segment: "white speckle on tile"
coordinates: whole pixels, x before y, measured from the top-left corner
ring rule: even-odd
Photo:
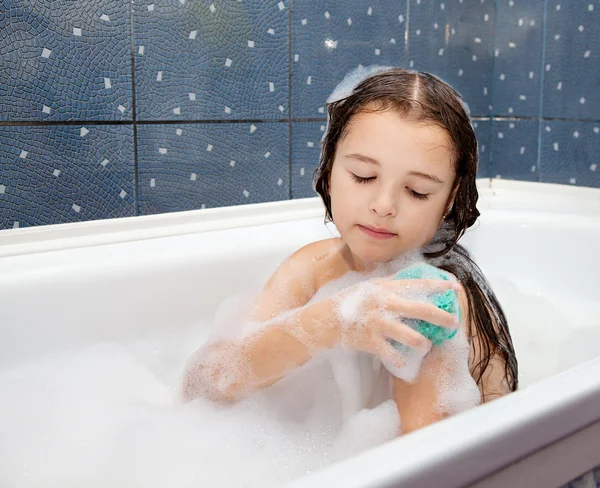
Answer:
[[[112,84],[110,78],[105,77],[104,80],[105,89],[109,89],[112,88]]]
[[[281,105],[278,106],[279,111],[283,113],[285,111],[285,107]]]
[[[559,151],[559,143],[554,141],[553,146],[554,151]]]
[[[515,128],[515,124],[511,122],[510,124],[509,122],[509,129],[513,129]]]
[[[201,209],[206,209],[206,204],[203,203],[201,206]]]
[[[511,115],[514,111],[512,107],[509,107],[508,109],[508,113],[511,113]]]
[[[247,190],[243,190],[243,195],[247,198],[248,198],[250,194]]]
[[[409,63],[409,67],[412,68],[414,67],[414,60],[410,60]]]
[[[80,130],[80,137],[85,137],[89,132],[89,131],[86,127],[82,127]]]
[[[324,132],[325,130],[325,125],[321,125],[320,128],[321,132]]]
[[[395,38],[391,38],[390,41],[391,44],[396,44],[396,42]]]
[[[597,164],[591,164],[590,166],[590,170],[594,172],[595,172],[597,168]]]
[[[499,49],[495,49],[494,54],[495,57],[498,57],[500,53]]]
[[[270,156],[271,154],[268,150],[264,155],[264,156],[267,160]]]
[[[526,150],[525,146],[521,146],[520,149],[520,153],[522,156],[525,152],[525,148]]]
[[[101,20],[108,22],[110,22],[110,19],[108,15],[106,14],[102,14],[100,17]]]
[[[484,17],[484,21],[487,22],[489,21],[489,14],[485,14]]]
[[[323,113],[325,112],[324,107],[319,107],[318,110],[319,113]]]
[[[444,52],[444,50],[442,47],[440,50],[439,48],[438,55],[439,56],[443,56]]]
[[[283,184],[283,181],[280,177],[277,182],[277,185],[280,186]]]
[[[442,2],[440,5],[440,9],[443,10],[445,10],[445,4]]]
[[[72,209],[77,213],[79,213],[81,209],[81,206],[80,206],[75,203],[72,204]]]
[[[569,179],[570,184],[576,184],[576,178],[573,178],[573,177]]]
[[[216,12],[216,8],[213,2],[209,7],[209,8],[211,12],[211,13],[215,13]]]
[[[514,1],[512,0],[509,1],[509,5],[510,7],[514,6]]]
[[[295,54],[294,57],[294,62],[298,62],[300,57],[299,54]]]
[[[167,154],[168,153],[168,149],[163,147],[160,147],[158,150],[159,153],[163,155]]]
[[[367,15],[371,16],[373,12],[372,8],[370,5],[367,11]]]
[[[560,41],[560,36],[561,38],[560,34],[556,34],[554,37],[554,39],[558,41],[559,39]]]
[[[329,19],[330,17],[330,15],[328,11],[325,11],[324,15],[326,19]]]
[[[561,10],[561,6],[562,5],[558,4],[556,6],[556,11],[560,11]]]
[[[278,4],[278,6],[279,10],[283,10],[285,7],[283,0],[282,2],[281,0]]]
[[[403,15],[399,15],[398,18],[399,22],[402,23],[406,20],[405,19]]]
[[[80,28],[74,27],[73,30],[73,35],[76,36],[82,36],[82,29]]]
[[[234,160],[231,160],[229,164],[230,164],[231,167],[233,167],[237,164],[236,163]]]
[[[250,48],[254,48],[255,46],[255,44],[253,40],[248,40],[248,47]]]
[[[179,2],[183,5],[185,5],[186,0],[179,0]]]
[[[506,80],[505,79],[505,75],[506,74],[502,73],[499,75],[499,79],[502,81]]]
[[[557,88],[555,89],[560,90],[562,89],[562,82],[560,82],[557,84]]]
[[[300,171],[300,176],[304,176],[305,174],[305,168],[301,168]]]
[[[594,6],[593,4],[589,4],[588,7],[588,11],[594,11]]]
[[[521,95],[520,94],[519,99],[523,101],[526,100],[527,97],[525,95]]]
[[[192,30],[189,35],[189,39],[194,40],[196,39],[197,35],[197,30]]]
[[[268,34],[273,35],[275,34],[275,32],[273,28],[269,28],[267,31]]]
[[[149,4],[151,5],[148,5],[147,9],[149,10],[147,11],[154,11],[155,5],[153,4]]]
[[[463,76],[464,72],[462,69],[459,69],[458,72],[458,76],[461,77]]]
[[[419,29],[416,30],[416,35],[419,36],[420,36],[421,32],[421,30]]]
[[[584,27],[583,25],[579,25],[578,28],[579,32],[583,32],[584,31]]]
[[[306,25],[307,23],[307,19],[305,18],[306,19],[302,19],[301,22],[302,25]]]
[[[231,108],[227,106],[224,107],[224,112],[228,114],[232,113],[231,112]]]
[[[434,30],[438,30],[439,26],[437,22],[433,24]]]
[[[516,48],[516,43],[515,43],[511,41],[512,42],[508,42],[510,43],[508,44],[510,48]]]
[[[500,139],[503,139],[504,137],[504,133],[502,132],[498,132],[497,136],[499,140]]]
[[[196,94],[194,93],[189,93],[188,96],[189,96],[189,100],[196,100]]]
[[[330,49],[334,49],[337,48],[338,41],[335,41],[331,39],[326,39],[324,42],[325,46]]]
[[[161,82],[162,80],[162,76],[163,72],[161,71],[159,71],[157,72],[156,81]]]
[[[314,147],[314,142],[308,141],[307,143],[307,147],[312,147],[310,148]]]
[[[25,159],[27,157],[28,153],[28,151],[22,150],[21,151],[21,152],[19,156],[20,158]]]
[[[225,66],[228,67],[230,67],[232,64],[232,60],[230,58],[226,58],[225,62]]]
[[[150,181],[150,187],[154,187],[156,186],[156,182],[155,178],[151,178]]]
[[[257,128],[253,123],[250,127],[250,133],[254,133],[256,130]]]
[[[599,134],[600,132],[600,127],[594,127],[593,129],[594,133]]]
[[[488,89],[487,87],[483,87],[483,94],[486,95],[488,94]]]
[[[142,44],[141,46],[139,46],[138,50],[138,54],[140,55],[144,55],[145,48]]]
[[[195,173],[191,173],[190,178],[191,181],[196,181],[197,179],[197,174]]]
[[[477,61],[477,57],[478,56],[474,55],[473,54],[472,59],[475,63]]]
[[[53,174],[55,177],[59,177],[59,176],[61,172],[60,170],[56,169],[54,169]]]
[[[125,199],[126,195],[127,197],[127,193],[126,191],[122,189],[119,195],[121,199]]]
[[[482,42],[481,38],[477,37],[475,37],[474,40],[474,42],[478,44],[482,43]]]
[[[474,121],[472,125],[473,125],[473,128],[478,128],[478,122]]]
[[[20,226],[19,221],[14,221],[13,225],[13,229],[18,229]]]
[[[176,115],[180,115],[181,114],[181,110],[180,107],[177,107],[173,109],[173,113]]]
[[[573,132],[573,137],[575,138],[579,138],[580,134],[577,130]]]
[[[117,109],[123,114],[126,110],[126,108],[122,105],[118,105]]]
[[[0,184],[0,194],[5,194],[6,192],[6,186],[2,184]]]
[[[308,76],[306,82],[307,85],[311,85],[312,81],[312,77],[310,76]]]
[[[182,129],[178,129],[180,128],[176,129],[176,134],[177,136],[181,136],[183,132]]]
[[[579,100],[580,105],[581,104],[585,104],[586,100],[585,97],[581,97]]]
[[[379,56],[380,54],[380,49],[375,49],[374,52],[375,55]]]
[[[547,132],[551,132],[551,130],[550,126],[545,126],[545,131]]]
[[[51,108],[45,105],[43,105],[42,112],[46,114],[50,114],[51,112]]]
[[[591,53],[591,51],[590,50],[586,50],[584,53],[583,57],[585,58],[589,58]]]
[[[546,72],[549,72],[551,68],[551,64],[546,64],[545,68]]]
[[[530,22],[530,26],[534,26],[535,24],[535,20],[531,20]]]
[[[104,167],[106,167],[109,162],[109,160],[108,159],[104,159],[100,164]]]
[[[532,173],[536,171],[536,169],[537,169],[535,165],[532,165],[531,167],[531,171]]]
[[[213,145],[212,144],[208,144],[206,150],[209,152],[211,152],[213,148]]]
[[[42,52],[41,57],[48,59],[50,56],[52,51],[47,49],[48,48],[43,48]]]
[[[518,23],[519,26],[523,26],[524,22],[522,18],[519,18]]]

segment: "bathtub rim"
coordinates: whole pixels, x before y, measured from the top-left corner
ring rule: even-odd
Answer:
[[[0,257],[37,253],[149,239],[243,227],[324,216],[324,207],[319,197],[206,209],[138,216],[0,230]],[[480,196],[479,209],[494,208],[510,203],[511,210],[518,211],[515,205],[523,206],[532,205],[538,210],[556,211],[557,201],[562,203],[561,211],[571,212],[575,206],[578,212],[596,211],[600,213],[600,189],[535,182],[511,181],[499,179],[478,179],[477,186]]]

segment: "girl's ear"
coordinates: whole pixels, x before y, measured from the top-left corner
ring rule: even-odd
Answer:
[[[453,208],[454,202],[459,188],[458,184],[453,190],[448,198],[445,208],[443,216],[444,221],[446,218],[451,212]]]

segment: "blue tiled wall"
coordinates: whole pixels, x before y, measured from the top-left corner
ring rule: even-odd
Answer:
[[[360,64],[396,65],[434,72],[462,92],[472,111],[480,146],[480,176],[600,187],[600,0],[358,0],[243,0],[0,0],[0,228],[8,228],[145,214],[313,196],[312,180],[325,123],[325,98],[346,72]]]

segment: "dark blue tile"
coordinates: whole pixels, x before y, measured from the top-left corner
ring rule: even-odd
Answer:
[[[320,155],[320,144],[326,127],[325,122],[292,122],[292,151],[291,178],[292,198],[305,198],[318,196],[313,187],[313,178],[314,172],[318,166]]]
[[[493,120],[491,131],[491,173],[493,177],[499,177],[506,179],[532,181],[539,181],[538,162],[539,120],[524,120],[516,119],[514,120]]]
[[[134,8],[136,89],[136,107],[139,120],[160,119],[200,120],[205,119],[277,119],[289,117],[288,33],[289,25],[288,0],[264,2],[242,2],[231,0],[143,0]]]
[[[600,123],[577,121],[542,121],[542,135],[540,173],[540,181],[553,183],[572,184],[583,186],[600,187],[600,161],[598,157],[600,153]]]
[[[132,120],[131,63],[131,32],[129,3],[116,0],[92,0],[85,2],[46,2],[39,0],[0,0],[0,102],[0,121],[75,120]]]
[[[493,67],[493,28],[495,16],[494,2],[490,0],[441,1],[437,0],[410,0],[410,25],[408,38],[409,52],[409,66],[421,71],[428,71],[443,79],[460,92],[469,106],[472,115],[477,116],[490,115]]]
[[[290,189],[289,182],[288,123],[236,123],[161,125],[143,125],[138,127],[138,165],[139,208],[141,214],[149,214],[234,205],[289,199]]]
[[[600,98],[598,92],[600,82],[600,3],[589,1],[578,1],[564,2],[560,0],[548,0],[545,46],[545,69],[543,95],[543,117],[598,119],[600,112]]]
[[[129,125],[105,125],[97,126],[0,127],[0,228],[9,228],[130,216],[135,214],[135,195],[133,153],[133,128]]]
[[[327,0],[319,2],[302,0],[293,2],[292,23],[292,113],[295,118],[324,117],[325,111],[325,102],[335,87],[349,71],[359,66],[380,65],[406,66],[406,47],[404,42],[407,25],[407,1],[403,0],[393,2],[378,0],[368,2],[340,1]]]
[[[478,144],[478,149],[479,161],[477,177],[480,178],[488,178],[491,176],[490,169],[490,126],[491,124],[489,119],[478,119],[473,121],[473,126],[476,136]]]
[[[497,12],[495,31],[495,58],[493,92],[493,113],[497,115],[522,116],[540,116],[540,107],[542,40],[544,9],[544,1],[530,2],[507,0],[496,0]]]

